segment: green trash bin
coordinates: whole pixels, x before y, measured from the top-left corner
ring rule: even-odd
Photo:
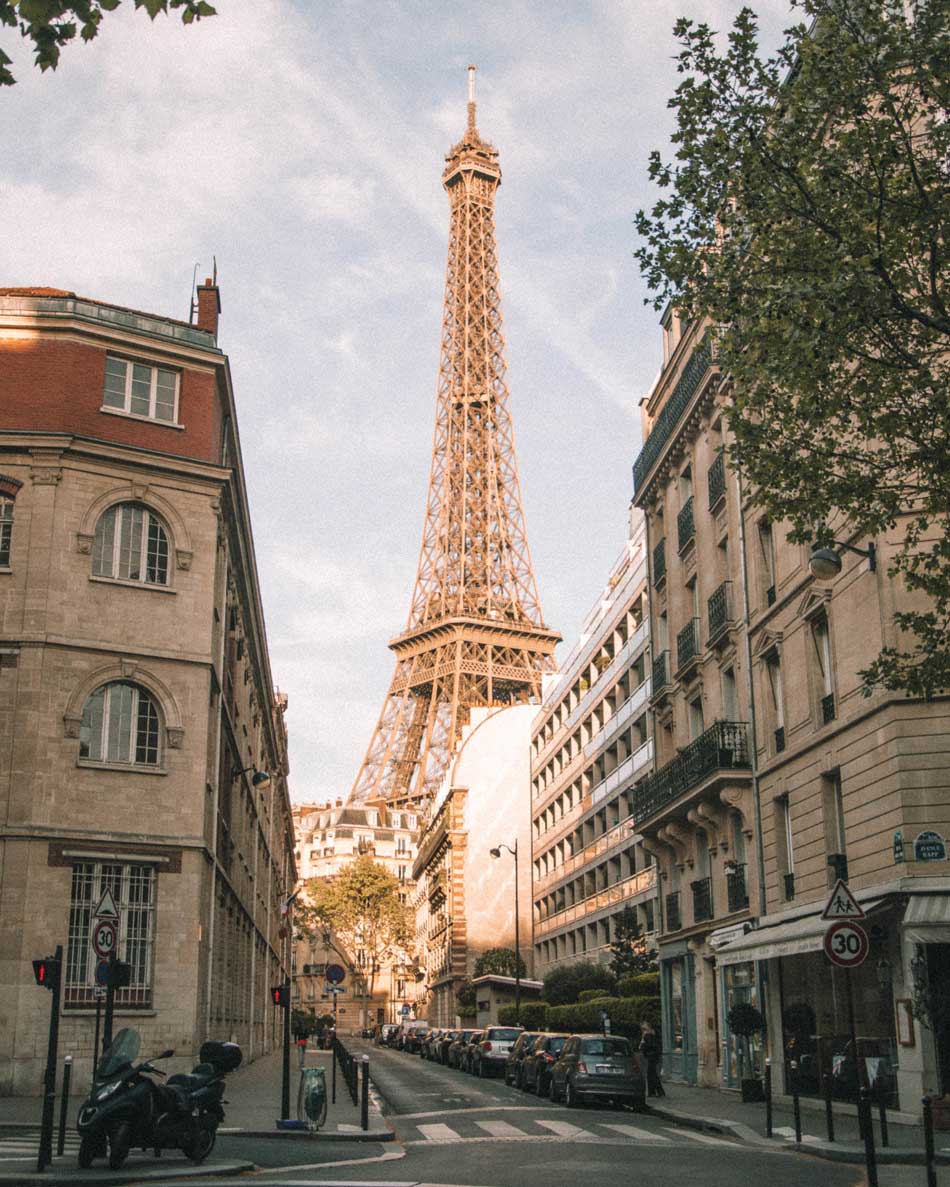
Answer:
[[[325,1070],[324,1066],[309,1066],[301,1069],[298,1093],[297,1114],[299,1120],[305,1120],[311,1130],[317,1130],[326,1122],[327,1108],[327,1091]]]

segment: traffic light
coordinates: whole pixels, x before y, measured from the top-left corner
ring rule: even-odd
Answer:
[[[278,1007],[288,1010],[290,1003],[290,989],[289,985],[280,985],[271,987],[271,993],[273,1004]]]
[[[106,986],[115,990],[126,988],[131,984],[132,974],[132,967],[130,963],[115,960],[110,963],[110,969]]]
[[[53,991],[58,987],[61,973],[61,961],[49,956],[33,960],[32,964],[37,985]]]

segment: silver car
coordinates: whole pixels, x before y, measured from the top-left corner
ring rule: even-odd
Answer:
[[[512,1047],[522,1033],[523,1027],[514,1027],[491,1026],[486,1028],[472,1054],[472,1070],[474,1074],[484,1078],[496,1073],[503,1074],[508,1057]]]
[[[638,1110],[645,1107],[645,1080],[639,1054],[634,1052],[628,1039],[621,1036],[606,1036],[598,1034],[571,1035],[564,1046],[559,1057],[551,1069],[549,1094],[552,1101],[564,1100],[568,1107],[578,1107],[586,1100],[596,1097],[629,1104]]]

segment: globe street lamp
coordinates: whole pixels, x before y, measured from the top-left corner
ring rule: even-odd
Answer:
[[[513,849],[504,843],[489,850],[490,856],[494,859],[501,858],[501,849],[507,850],[514,857],[515,887],[515,993],[516,1023],[520,1025],[521,985],[520,968],[519,898],[518,889],[518,843],[516,838]]]
[[[869,541],[867,549],[861,549],[846,543],[831,541],[829,546],[814,547],[809,560],[809,569],[812,575],[819,580],[832,580],[839,575],[842,569],[842,560],[837,550],[843,549],[868,559],[868,571],[876,572],[876,547],[873,541]]]

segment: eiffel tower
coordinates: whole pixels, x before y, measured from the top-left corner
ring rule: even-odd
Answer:
[[[396,656],[396,669],[376,728],[350,796],[351,802],[384,801],[393,806],[424,806],[439,789],[472,708],[539,701],[542,674],[554,669],[553,652],[561,637],[543,623],[525,531],[507,386],[493,205],[501,177],[497,150],[480,136],[476,126],[474,67],[469,67],[468,123],[464,135],[447,156],[442,181],[450,201],[450,224],[433,454],[418,572],[406,630],[389,643]]]

